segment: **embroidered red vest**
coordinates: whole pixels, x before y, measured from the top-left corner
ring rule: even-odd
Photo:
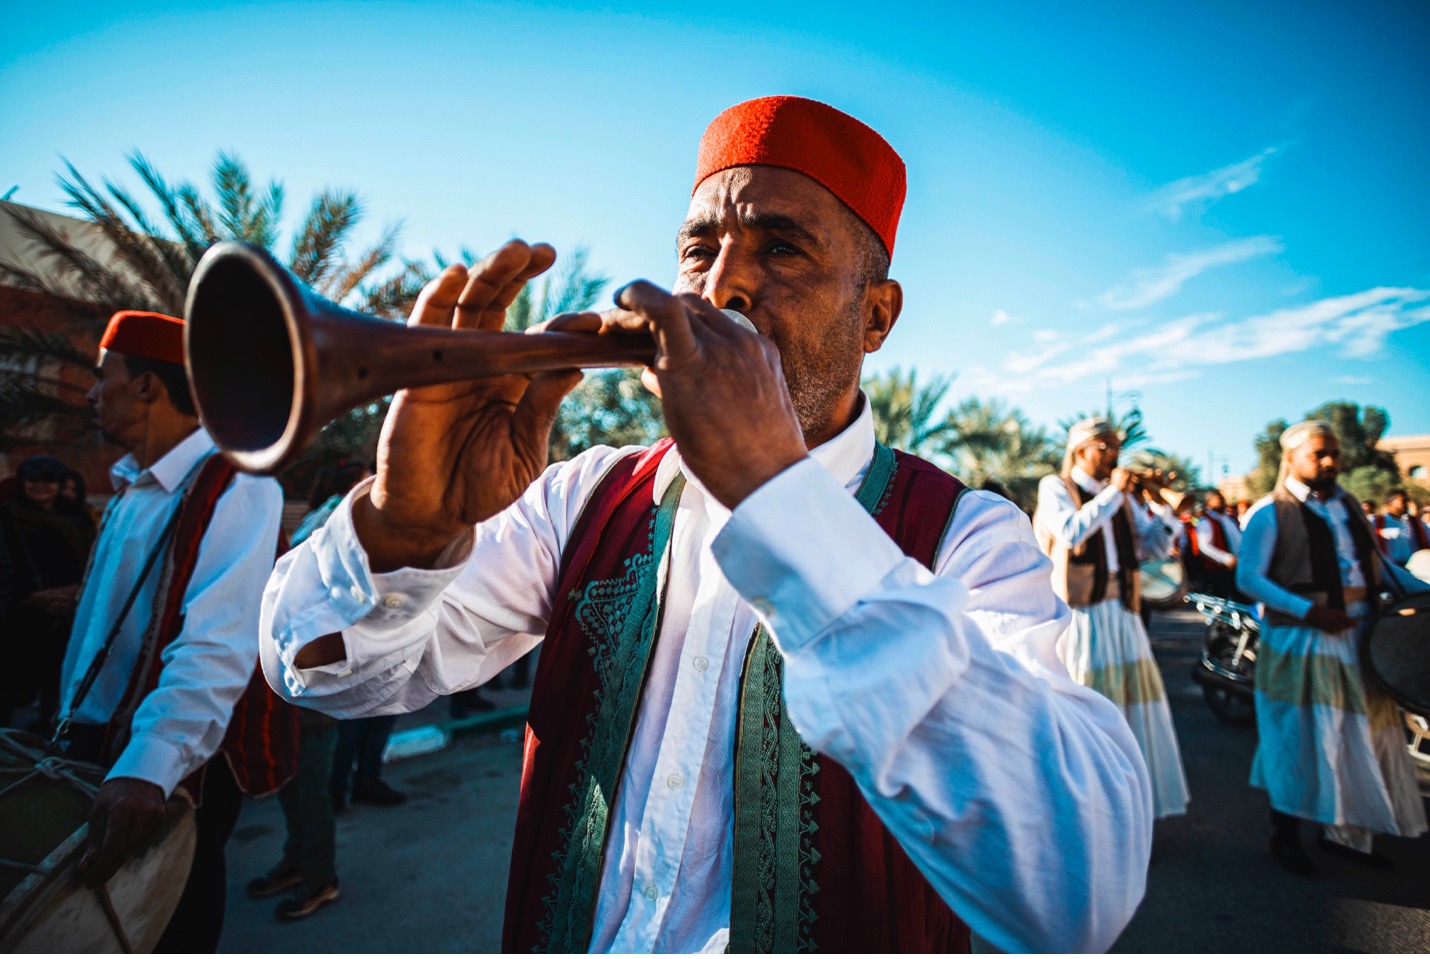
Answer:
[[[233,466],[216,454],[204,462],[178,508],[180,513],[165,559],[149,628],[124,696],[106,731],[105,761],[116,760],[130,737],[132,717],[147,696],[157,688],[163,667],[162,651],[182,633],[184,622],[183,598],[193,575],[202,541],[220,498],[236,474]],[[220,749],[243,793],[256,797],[271,794],[296,774],[299,738],[299,709],[274,694],[259,670],[255,643],[254,668],[247,688],[237,701]],[[202,796],[202,767],[181,783],[196,800]],[[281,531],[275,557],[287,549]]]
[[[664,441],[646,452],[619,460],[598,485],[578,521],[563,555],[555,603],[536,674],[530,711],[503,935],[504,951],[586,951],[592,932],[607,828],[660,620],[659,575],[683,481],[677,479],[659,506],[652,502],[656,468],[671,443]],[[781,656],[762,627],[749,642],[741,680],[734,773],[734,861],[730,931],[731,952],[835,950],[857,952],[968,951],[969,931],[928,883],[864,799],[850,775],[837,763],[802,744],[784,711]],[[879,446],[858,498],[906,554],[931,568],[964,484],[922,460]]]

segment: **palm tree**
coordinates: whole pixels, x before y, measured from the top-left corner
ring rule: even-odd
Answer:
[[[954,471],[964,482],[976,487],[989,486],[1000,487],[1019,506],[1028,511],[1035,505],[1038,480],[1059,468],[1062,448],[1043,428],[1035,426],[1020,409],[1004,405],[1001,401],[970,398],[959,403],[949,415],[952,432],[945,446],[945,454],[951,462]]]
[[[191,181],[169,182],[147,158],[135,151],[127,159],[146,191],[139,194],[107,178],[97,188],[67,161],[58,181],[71,206],[91,224],[108,255],[34,210],[8,209],[19,231],[38,248],[39,269],[0,260],[0,279],[12,286],[47,294],[48,325],[20,318],[0,331],[0,418],[7,422],[6,438],[11,444],[72,441],[90,430],[82,393],[63,372],[87,369],[93,362],[92,350],[110,314],[124,308],[182,315],[189,278],[206,249],[220,240],[243,240],[273,250],[279,243],[286,195],[280,182],[256,183],[243,161],[230,152],[219,152],[211,171],[212,201]],[[351,251],[352,236],[364,217],[361,199],[352,190],[328,189],[314,197],[290,238],[285,262],[298,278],[330,299],[367,313],[398,319],[409,311],[427,273],[418,263],[394,261],[401,227],[389,224],[369,248]],[[338,424],[319,445],[347,447],[354,424]]]
[[[947,416],[939,416],[939,409],[951,385],[952,376],[936,376],[928,385],[918,386],[917,371],[912,368],[905,374],[898,366],[886,372],[865,377],[862,386],[869,400],[874,419],[877,439],[882,443],[925,458],[935,459],[943,453],[943,441],[951,434],[953,427]]]
[[[1139,407],[1133,405],[1124,416],[1119,417],[1110,412],[1106,414],[1099,412],[1093,413],[1079,412],[1059,422],[1059,426],[1066,433],[1075,424],[1085,419],[1095,417],[1109,419],[1122,438],[1122,449],[1134,449],[1146,443],[1149,438],[1143,419],[1143,414]]]

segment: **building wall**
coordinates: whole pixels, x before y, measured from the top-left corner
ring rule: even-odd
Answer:
[[[1392,453],[1401,472],[1405,476],[1423,485],[1430,484],[1430,434],[1421,434],[1395,437],[1385,437],[1378,443],[1379,448]]]

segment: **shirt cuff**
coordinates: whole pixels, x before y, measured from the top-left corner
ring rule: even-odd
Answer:
[[[797,649],[818,635],[871,591],[904,559],[903,553],[837,479],[813,459],[805,459],[769,481],[740,503],[712,545],[714,556],[726,578],[767,624],[785,650]]]
[[[167,799],[186,774],[181,750],[170,742],[152,735],[134,737],[122,752],[118,760],[107,775],[105,781],[121,777],[140,779],[158,785]]]

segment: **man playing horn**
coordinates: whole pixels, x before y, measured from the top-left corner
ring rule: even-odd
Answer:
[[[1371,848],[1375,833],[1415,836],[1427,830],[1422,801],[1405,748],[1396,704],[1374,684],[1365,681],[1358,657],[1358,634],[1370,624],[1385,570],[1375,545],[1375,534],[1359,504],[1337,484],[1341,447],[1330,425],[1310,420],[1287,429],[1281,436],[1282,460],[1276,488],[1254,506],[1246,522],[1237,569],[1237,587],[1267,608],[1257,660],[1256,711],[1259,737],[1250,782],[1269,793],[1273,831],[1270,850],[1279,863],[1293,872],[1310,875],[1316,867],[1299,842],[1299,820],[1322,823],[1321,849],[1370,865],[1385,867],[1389,861]]]
[[[539,644],[502,944],[506,950],[622,951],[966,950],[970,930],[998,949],[1102,950],[1111,944],[1143,895],[1151,806],[1137,746],[1115,708],[1070,681],[1053,650],[1066,618],[1026,521],[1012,504],[876,443],[869,403],[859,390],[863,356],[880,348],[901,312],[902,288],[886,275],[905,187],[903,162],[874,130],[829,106],[796,97],[771,97],[740,104],[716,117],[702,140],[690,209],[678,236],[675,293],[638,281],[619,290],[614,311],[562,317],[553,329],[652,331],[659,351],[646,379],[658,386],[672,438],[649,449],[594,449],[543,471],[549,425],[579,373],[513,376],[399,393],[385,424],[375,482],[358,487],[322,530],[282,561],[265,594],[265,670],[290,697],[341,716],[398,712],[480,684]],[[550,247],[513,241],[469,271],[451,267],[422,293],[414,324],[496,330],[523,283],[553,263]],[[720,309],[744,313],[759,332],[746,331]]]
[[[1121,436],[1109,421],[1092,417],[1075,424],[1070,430],[1063,470],[1042,479],[1033,523],[1043,550],[1053,559],[1052,586],[1072,609],[1070,626],[1058,645],[1058,652],[1073,678],[1107,697],[1122,710],[1137,739],[1151,776],[1155,815],[1159,818],[1185,813],[1189,795],[1162,678],[1140,612],[1138,565],[1140,560],[1168,557],[1180,522],[1167,504],[1141,501],[1138,476],[1117,465],[1121,449]]]

